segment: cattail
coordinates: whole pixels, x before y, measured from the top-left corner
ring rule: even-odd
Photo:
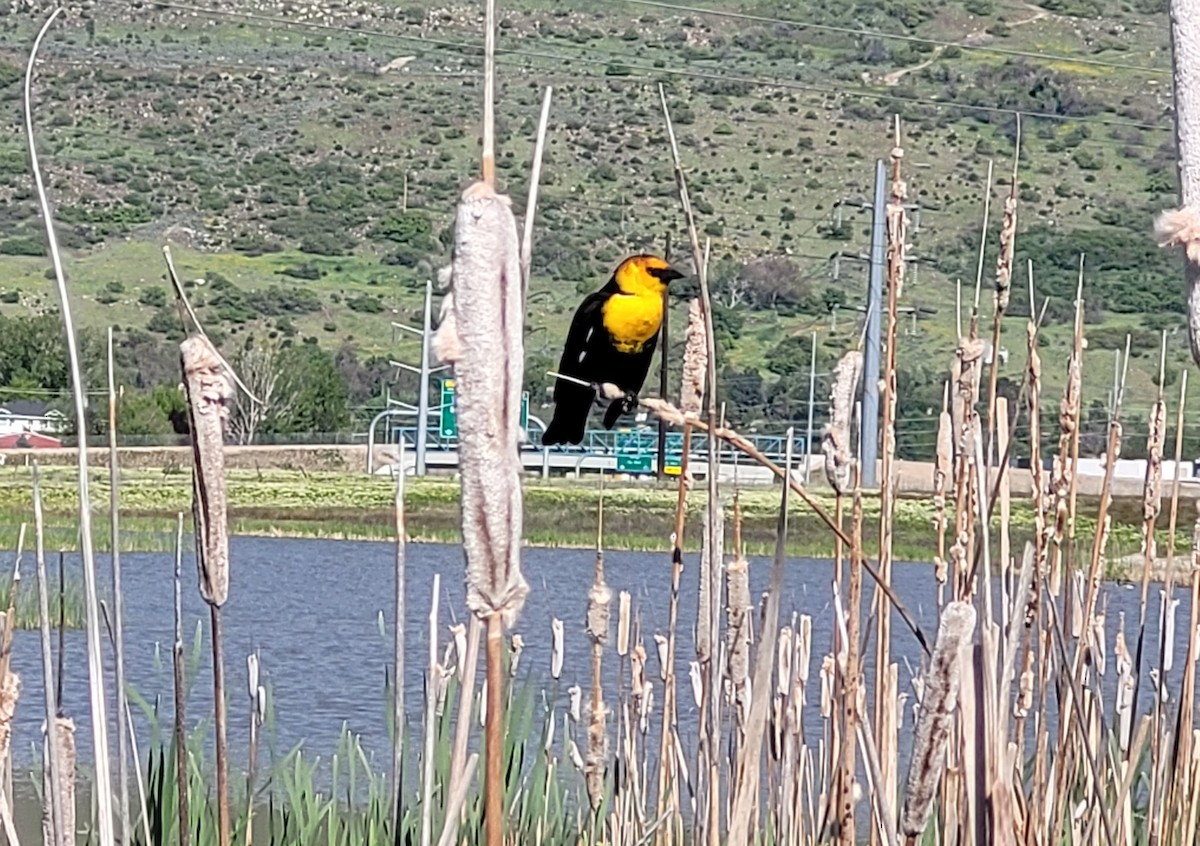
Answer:
[[[224,460],[224,436],[233,390],[220,356],[206,337],[193,334],[181,343],[180,348],[192,435],[194,500],[193,507],[197,545],[200,593],[207,603],[219,607],[227,601],[229,587],[229,567],[226,482]]]
[[[796,655],[797,679],[807,687],[810,671],[812,640],[812,616],[802,614],[799,619],[799,627],[797,637],[797,651]]]
[[[820,671],[821,683],[821,699],[820,710],[823,720],[831,719],[833,715],[833,703],[836,672],[836,662],[833,655],[828,654],[823,657]]]
[[[934,467],[934,502],[939,553],[935,558],[935,579],[940,586],[947,582],[947,564],[944,552],[946,516],[946,493],[953,470],[953,448],[954,444],[952,416],[945,406],[939,416],[936,459]]]
[[[605,795],[605,780],[607,769],[608,741],[606,729],[607,710],[602,701],[594,699],[590,710],[587,737],[587,753],[584,768],[586,787],[593,811],[599,809]]]
[[[667,637],[657,632],[654,637],[660,669],[660,680],[666,683],[668,676],[668,653],[669,641]]]
[[[602,543],[603,510],[602,503],[599,512],[597,546],[593,584],[590,590],[586,621],[587,632],[592,641],[593,660],[592,671],[592,693],[589,714],[585,776],[586,787],[593,810],[597,810],[603,800],[608,755],[606,724],[607,710],[603,700],[602,671],[603,647],[608,642],[612,591],[605,582]]]
[[[1134,693],[1136,686],[1133,670],[1134,662],[1126,642],[1124,613],[1120,613],[1114,649],[1118,676],[1115,707],[1120,748],[1123,753],[1128,751],[1131,738],[1134,715]]]
[[[1008,307],[1010,296],[1017,221],[1017,182],[1014,178],[1011,187],[1010,195],[1005,199],[1003,221],[1000,235],[996,277],[995,302],[996,311],[1002,314]],[[1031,302],[1030,309],[1034,308]]]
[[[567,690],[569,703],[568,714],[573,723],[577,723],[581,720],[582,706],[582,688],[577,684],[573,684]]]
[[[551,675],[556,680],[560,678],[564,661],[564,630],[563,621],[554,616],[551,623],[552,636]]]
[[[825,459],[825,471],[828,482],[837,493],[846,494],[851,488],[851,473],[854,459],[851,447],[851,425],[854,400],[863,365],[863,357],[861,351],[853,350],[843,356],[835,369],[835,379],[831,394],[831,410],[830,421],[825,428],[822,449]]]
[[[976,626],[976,611],[969,603],[956,601],[947,604],[942,614],[936,643],[924,676],[922,699],[900,823],[902,833],[911,838],[922,835],[929,818],[937,786],[943,770],[952,718],[958,704],[962,648],[970,639]]]
[[[457,388],[456,410],[459,427],[459,459],[463,546],[467,561],[468,606],[482,619],[499,614],[506,627],[511,627],[530,589],[521,571],[522,497],[520,480],[522,468],[519,452],[521,395],[524,365],[522,283],[516,225],[508,198],[497,195],[492,187],[480,181],[465,189],[458,205],[450,289],[443,301],[442,319],[432,343],[439,360],[453,365]]]
[[[605,645],[608,641],[612,592],[608,585],[601,579],[594,583],[589,592],[589,600],[587,614],[587,630],[588,634],[596,645]]]
[[[1188,259],[1195,264],[1200,264],[1200,211],[1192,207],[1184,207],[1179,209],[1163,211],[1154,222],[1154,232],[1160,247],[1183,246]]]
[[[629,643],[631,619],[631,594],[627,591],[620,591],[618,595],[618,628],[616,649],[619,656],[623,657],[627,655],[629,650]]]
[[[907,186],[901,175],[901,163],[905,153],[899,142],[899,121],[897,117],[896,130],[896,145],[891,149],[892,173],[890,196],[885,210],[887,234],[886,245],[887,276],[889,287],[894,289],[897,301],[901,297],[905,268],[907,214],[904,205],[907,194]]]
[[[701,543],[701,557],[698,578],[698,610],[695,635],[696,653],[700,661],[707,662],[712,656],[712,603],[711,590],[713,569],[721,567],[724,545],[724,514],[722,501],[718,497],[712,505],[716,512],[715,520],[703,520]],[[715,531],[711,532],[716,537],[710,538],[710,524]]]
[[[700,663],[692,660],[689,664],[689,679],[692,690],[696,708],[699,709],[703,701],[703,685],[700,668]]]
[[[636,643],[630,653],[630,671],[631,693],[634,698],[639,697],[646,683],[645,672],[646,652],[641,643]]]
[[[693,298],[689,304],[688,322],[682,370],[680,409],[685,415],[698,415],[702,407],[707,372],[708,358],[705,323],[700,298]]]
[[[75,789],[76,758],[75,725],[71,719],[64,717],[55,717],[55,736],[58,747],[55,751],[60,782],[58,790],[63,831],[59,833],[58,843],[62,846],[74,846],[76,839],[76,812]],[[42,822],[44,844],[55,844],[53,829],[54,822],[50,812],[50,802],[43,803]],[[43,796],[49,796],[54,788],[50,785],[50,769],[48,757],[52,753],[46,738],[44,750],[45,764],[43,768]],[[7,705],[9,692],[7,685],[2,691],[3,701]],[[47,725],[43,723],[43,735],[48,738]],[[13,691],[12,705],[15,705],[15,691]]]
[[[734,701],[739,707],[737,712],[740,718],[743,713],[746,696],[745,692],[749,669],[750,621],[753,610],[750,594],[748,569],[750,563],[739,553],[726,568],[727,620],[726,632],[727,660],[727,670]]]
[[[510,668],[510,677],[515,678],[518,672],[519,665],[524,646],[524,641],[522,636],[518,633],[514,633],[510,640],[511,663]]]
[[[978,402],[982,372],[982,360],[988,344],[983,340],[976,338],[960,338],[951,372],[955,395],[955,400],[951,405],[954,441],[959,454],[971,455],[967,442],[968,434],[967,418],[974,410]]]
[[[1149,418],[1149,429],[1147,441],[1147,462],[1143,493],[1144,550],[1146,561],[1152,561],[1156,556],[1154,525],[1161,511],[1162,488],[1162,463],[1165,434],[1165,404],[1161,398],[1151,406]]]
[[[1170,646],[1164,650],[1162,669],[1164,673],[1169,673],[1173,666],[1177,609],[1180,603],[1179,598],[1168,598],[1165,592],[1160,592],[1163,622],[1162,623],[1162,641]]]
[[[449,627],[455,648],[456,670],[459,680],[463,680],[466,674],[466,665],[468,649],[466,629],[466,625],[462,623],[458,623]]]

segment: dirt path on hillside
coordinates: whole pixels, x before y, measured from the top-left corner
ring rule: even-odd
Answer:
[[[878,78],[885,86],[894,87],[907,75],[925,69],[935,62],[944,50],[945,46],[937,46],[929,58],[918,64],[909,67],[897,69]],[[1008,28],[1024,26],[1051,16],[1050,12],[1031,3],[1026,2],[1021,4],[1032,13],[1029,16],[1020,20],[1007,23]],[[974,30],[956,41],[956,46],[979,46],[980,41],[989,40],[993,38],[984,30]],[[870,77],[869,73],[863,75]]]

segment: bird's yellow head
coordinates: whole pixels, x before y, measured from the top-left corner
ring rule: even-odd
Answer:
[[[614,272],[614,279],[621,293],[629,295],[652,295],[660,297],[670,282],[677,279],[683,278],[684,274],[674,269],[664,260],[656,256],[644,254],[625,259]]]

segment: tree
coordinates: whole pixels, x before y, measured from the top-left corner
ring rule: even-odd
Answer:
[[[253,344],[242,349],[232,364],[235,371],[257,401],[251,399],[239,391],[229,419],[229,433],[237,444],[250,444],[259,429],[271,414],[281,413],[285,416],[290,412],[280,391],[281,364],[278,346]]]
[[[313,342],[283,348],[278,355],[278,381],[275,389],[278,393],[274,408],[263,423],[261,430],[277,433],[330,433],[339,431],[349,423],[348,394],[346,382],[336,365],[333,354],[320,348]]]

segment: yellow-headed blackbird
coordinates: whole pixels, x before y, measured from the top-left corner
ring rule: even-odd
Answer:
[[[587,383],[558,378],[553,393],[555,412],[542,440],[545,445],[582,442],[590,409],[599,386],[607,383],[616,385],[626,396],[612,400],[604,416],[603,426],[610,430],[621,415],[634,409],[653,357],[663,316],[663,295],[670,281],[684,277],[663,259],[650,255],[636,255],[623,261],[603,288],[587,297],[575,313],[568,333],[558,373]]]

